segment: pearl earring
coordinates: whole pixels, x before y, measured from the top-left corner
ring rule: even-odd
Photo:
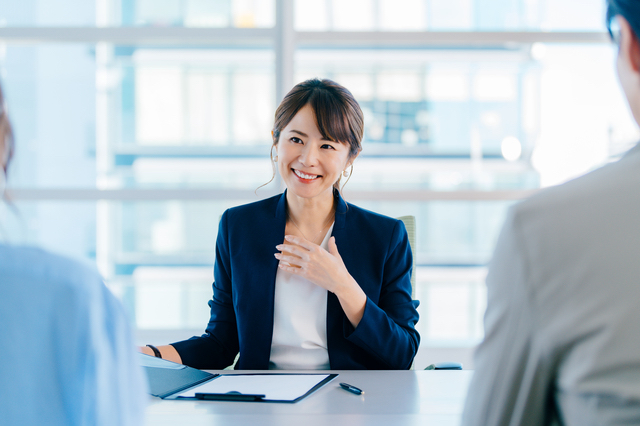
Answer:
[[[273,158],[273,162],[276,163],[277,163],[278,159],[278,155],[277,155]]]

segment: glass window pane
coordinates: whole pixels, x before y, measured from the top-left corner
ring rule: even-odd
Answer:
[[[119,0],[101,0],[107,2],[105,9],[111,11],[108,24],[114,26],[173,26],[196,27],[227,27],[250,28],[266,28],[273,27],[275,23],[275,0]]]
[[[96,5],[102,0],[94,1],[60,0],[29,1],[0,0],[0,27],[32,27],[82,26],[96,26],[96,14],[97,10]]]
[[[483,317],[486,305],[486,288],[484,284],[487,270],[483,267],[475,267],[450,267],[446,268],[432,267],[420,267],[416,268],[417,282],[416,297],[421,303],[418,309],[421,316],[417,326],[421,336],[421,347],[470,347],[478,343],[483,338]],[[435,362],[431,360],[427,364]]]
[[[555,31],[604,31],[604,2],[597,0],[391,0],[319,0],[311,2],[302,0],[295,0],[295,28],[301,31],[448,31],[528,31],[532,30]]]
[[[275,0],[103,0],[87,1],[67,0],[21,1],[0,0],[0,26],[13,27],[48,27],[71,26],[83,27],[102,26],[162,26],[207,27],[270,28],[275,25]]]
[[[103,74],[105,84],[100,87],[100,103],[104,107],[98,119],[100,127],[107,134],[99,141],[100,151],[104,153],[104,165],[98,178],[100,187],[173,186],[192,186],[215,185],[219,187],[241,187],[252,190],[268,181],[271,176],[269,152],[275,107],[273,50],[237,49],[154,49],[99,45],[100,58],[99,73]],[[238,159],[254,156],[263,160],[254,169],[238,166]],[[247,150],[247,145],[256,149]]]
[[[48,44],[32,45],[10,44],[0,51],[0,66],[3,78],[2,83],[16,140],[16,155],[9,171],[9,184],[18,187],[51,188],[78,188],[95,187],[96,177],[96,70],[93,46],[81,44]]]
[[[355,164],[357,170],[349,184],[359,189],[395,188],[428,188],[440,190],[471,189],[522,189],[557,184],[579,175],[616,157],[638,139],[638,131],[619,88],[614,68],[615,48],[607,44],[591,45],[534,44],[530,49],[442,50],[298,50],[296,54],[296,81],[312,77],[331,78],[351,89],[362,108],[365,118],[364,151]],[[386,165],[379,164],[383,157],[397,157]]]

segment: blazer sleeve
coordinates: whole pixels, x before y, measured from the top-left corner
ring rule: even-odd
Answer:
[[[216,255],[214,269],[213,298],[208,302],[211,313],[210,319],[204,334],[181,342],[172,343],[178,352],[184,364],[198,369],[222,369],[232,364],[239,350],[238,336],[236,318],[233,302],[231,267],[229,247],[228,222],[228,211],[223,214],[219,224],[219,228],[216,243]]]
[[[420,337],[414,326],[420,318],[416,309],[420,303],[411,299],[411,275],[413,267],[413,259],[406,229],[401,221],[397,221],[394,227],[384,262],[383,279],[381,286],[379,299],[376,303],[368,296],[363,317],[355,330],[346,318],[344,322],[344,331],[346,339],[360,347],[380,362],[380,368],[391,369],[410,369],[419,345]]]
[[[499,238],[487,278],[487,307],[484,318],[485,336],[475,354],[475,373],[469,388],[463,415],[463,425],[538,425],[549,424],[554,411],[550,384],[553,380],[553,366],[541,343],[541,338],[536,332],[535,311],[530,307],[533,302],[528,290],[530,276],[526,242],[521,233],[517,218],[512,210]]]

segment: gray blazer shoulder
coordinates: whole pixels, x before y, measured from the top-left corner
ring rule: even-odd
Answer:
[[[566,424],[584,424],[584,412],[592,413],[594,418],[617,418],[619,413],[640,415],[640,330],[640,310],[636,308],[640,295],[640,218],[640,146],[636,146],[621,160],[560,186],[545,190],[512,208],[499,239],[487,278],[488,306],[485,316],[485,339],[476,352],[476,371],[465,410],[464,424],[548,424],[560,415]]]

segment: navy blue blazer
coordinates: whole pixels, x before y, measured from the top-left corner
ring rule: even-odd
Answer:
[[[355,330],[346,317],[336,296],[328,291],[326,328],[330,369],[409,369],[419,346],[420,337],[415,328],[419,316],[416,310],[419,303],[411,298],[412,255],[406,230],[401,221],[346,204],[336,191],[337,206],[333,231],[338,250],[349,272],[368,296],[363,317]],[[278,265],[275,246],[283,242],[286,222],[286,192],[280,195],[227,210],[221,218],[216,244],[216,256],[214,268],[213,299],[209,301],[211,316],[204,335],[172,344],[180,355],[184,364],[201,369],[222,369],[232,364],[238,351],[240,355],[236,369],[268,369],[273,331],[275,282]]]

